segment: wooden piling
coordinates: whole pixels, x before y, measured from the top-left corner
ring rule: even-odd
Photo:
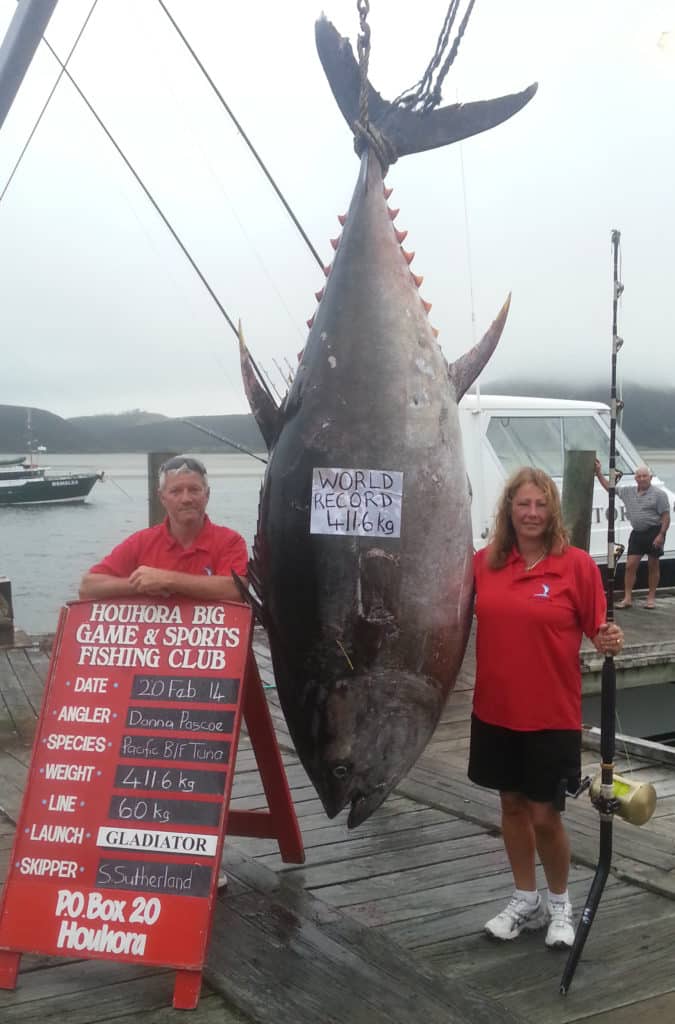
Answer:
[[[149,452],[147,456],[148,490],[148,508],[149,526],[157,525],[164,519],[165,513],[158,496],[159,478],[159,472],[162,464],[179,453],[173,452]]]
[[[563,521],[569,535],[571,544],[589,552],[593,501],[595,451],[566,451],[565,455],[562,494],[562,505]]]
[[[11,646],[14,641],[14,623],[12,599],[11,582],[8,577],[0,576],[0,645],[7,646]]]

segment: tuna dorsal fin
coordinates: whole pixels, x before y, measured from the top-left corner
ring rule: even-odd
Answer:
[[[425,114],[410,111],[384,100],[369,82],[368,87],[368,119],[386,140],[390,149],[397,157],[443,146],[485,131],[507,120],[527,104],[537,91],[536,82],[521,92],[485,101],[450,105]],[[359,118],[360,72],[349,41],[341,36],[329,20],[322,16],[316,23],[315,32],[318,53],[336,101],[351,129]]]
[[[268,449],[270,449],[278,433],[280,425],[280,414],[279,409],[261,378],[245,342],[241,322],[239,322],[238,329],[241,371],[246,396],[255,419]]]
[[[450,379],[456,391],[457,402],[462,397],[484,368],[499,342],[506,320],[510,305],[511,296],[510,292],[498,315],[485,333],[481,341],[448,367]]]

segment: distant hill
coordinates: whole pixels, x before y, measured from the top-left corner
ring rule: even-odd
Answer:
[[[231,446],[207,435],[180,420],[141,410],[64,419],[44,410],[32,409],[32,432],[34,445],[44,445],[50,453],[80,453],[174,451],[232,451]],[[624,382],[623,395],[624,402],[623,429],[638,447],[675,449],[675,388],[654,388]],[[483,393],[520,395],[609,402],[607,383],[571,384],[520,378],[510,378],[480,384]],[[254,419],[250,414],[225,416],[186,416],[207,429],[254,451],[263,451],[265,446]],[[26,406],[0,405],[0,453],[21,454],[27,450]]]
[[[106,450],[101,448],[96,438],[80,426],[45,410],[31,408],[31,435],[33,447],[44,445],[49,451],[60,452],[85,452]],[[0,405],[0,452],[8,454],[25,454],[29,449],[29,441],[27,426],[27,408],[22,406]]]
[[[82,429],[89,435],[97,438],[104,447],[104,450],[118,450],[110,447],[110,440],[119,433],[123,433],[128,429],[153,423],[166,421],[167,417],[160,414],[151,413],[140,410],[132,410],[125,412],[84,416],[70,418],[68,422]]]
[[[133,452],[141,452],[171,450],[180,451],[231,451],[232,447],[177,419],[164,418],[153,422],[107,430],[107,444],[113,446],[107,450]],[[265,445],[252,414],[225,416],[192,416],[186,417],[209,431],[226,438],[254,451],[264,451]],[[95,429],[92,422],[91,431]]]
[[[171,450],[180,451],[233,451],[232,446],[190,426],[180,420],[138,410],[126,413],[79,417],[68,420],[43,410],[31,409],[33,446],[44,445],[50,453],[66,453],[143,452]],[[213,433],[229,439],[253,451],[262,451],[266,448],[252,414],[227,416],[196,416],[187,417]],[[27,407],[0,405],[0,453],[22,454],[27,451],[29,442],[26,425]]]

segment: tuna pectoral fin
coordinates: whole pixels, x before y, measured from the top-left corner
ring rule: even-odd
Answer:
[[[280,423],[280,413],[278,408],[261,378],[245,342],[241,323],[239,323],[238,331],[241,369],[245,392],[252,412],[269,451],[279,431]]]
[[[449,367],[449,374],[451,382],[455,387],[457,402],[462,397],[484,368],[495,349],[502,333],[510,306],[511,296],[510,293],[497,317],[486,332],[481,341],[461,357]]]
[[[452,143],[490,129],[511,117],[526,105],[536,92],[538,86],[534,84],[521,92],[485,101],[452,105],[424,114],[413,112],[387,102],[368,84],[368,119],[386,139],[396,156],[425,151]],[[315,31],[317,50],[334,96],[343,115],[352,129],[359,117],[360,72],[348,40],[340,36],[330,21],[323,17],[316,22]]]
[[[359,666],[369,668],[374,661],[383,646],[399,634],[397,602],[399,577],[399,558],[378,548],[372,548],[360,556],[360,582],[361,606],[356,623],[356,646]]]
[[[239,595],[242,603],[247,604],[251,607],[257,620],[263,625],[265,625],[264,607],[256,592],[233,570],[232,577],[239,592]]]

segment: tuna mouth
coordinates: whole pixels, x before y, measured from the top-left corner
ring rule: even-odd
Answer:
[[[351,809],[348,818],[347,823],[348,829],[353,829],[365,821],[384,801],[393,787],[388,787],[382,783],[366,794],[362,793],[358,793],[353,796],[351,802]]]

